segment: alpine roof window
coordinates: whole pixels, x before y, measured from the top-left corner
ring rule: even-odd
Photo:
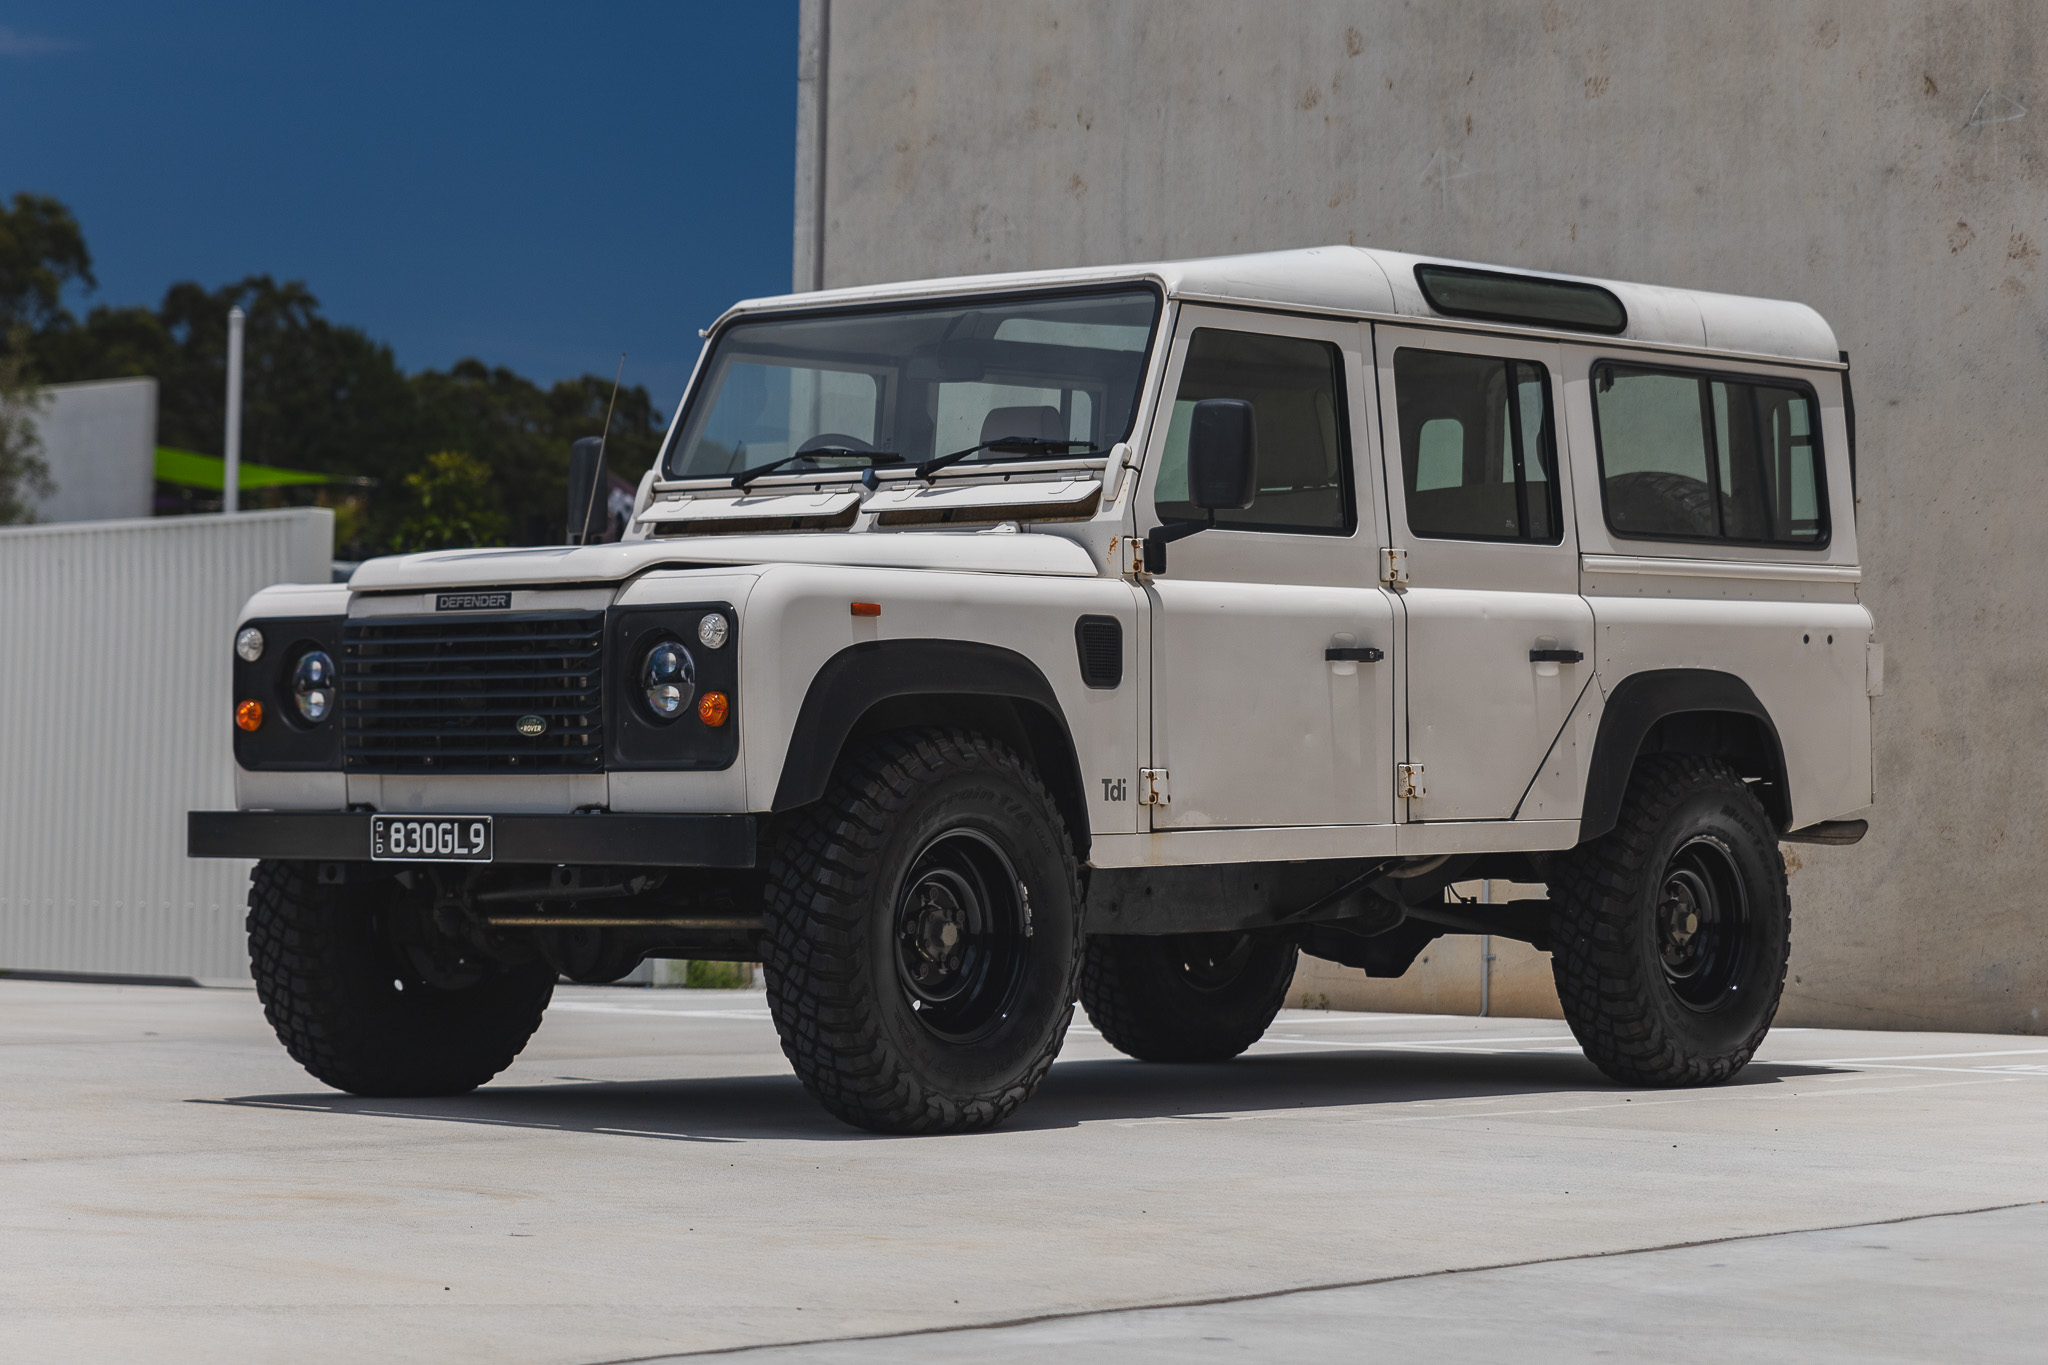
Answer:
[[[1450,266],[1419,264],[1415,268],[1417,282],[1432,309],[1446,316],[1614,334],[1627,327],[1626,309],[1614,293],[1594,284]]]
[[[1403,347],[1395,352],[1394,371],[1408,527],[1417,535],[1444,538],[1558,543],[1562,521],[1548,370],[1537,362]]]
[[[1593,367],[1594,411],[1606,517],[1610,530],[1623,537],[1820,548],[1830,540],[1816,398],[1809,387],[1788,379],[1725,375],[1604,362]]]

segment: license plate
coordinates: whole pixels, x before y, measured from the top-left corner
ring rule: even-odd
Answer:
[[[373,815],[371,824],[370,857],[378,861],[490,862],[492,858],[492,816],[444,816],[424,817]]]

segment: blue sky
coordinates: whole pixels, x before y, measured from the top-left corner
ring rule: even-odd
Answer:
[[[677,398],[699,347],[696,332],[736,297],[787,291],[790,280],[796,43],[796,0],[653,4],[301,4],[100,0],[0,3],[0,194],[26,189],[60,197],[80,216],[100,285],[83,303],[156,303],[169,283],[189,277],[211,287],[253,272],[307,281],[328,315],[390,343],[407,370],[444,366],[470,354],[544,382],[586,371],[609,374],[625,350],[628,382],[644,382],[665,404]]]

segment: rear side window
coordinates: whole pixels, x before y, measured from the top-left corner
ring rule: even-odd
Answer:
[[[1208,515],[1188,501],[1187,449],[1194,405],[1203,398],[1247,399],[1254,406],[1258,491],[1250,508],[1217,513],[1217,527],[1262,531],[1346,534],[1354,528],[1341,353],[1327,341],[1199,327],[1192,333],[1171,415],[1155,495],[1155,507],[1162,522],[1201,520]]]
[[[1601,363],[1593,368],[1594,405],[1607,525],[1623,537],[1821,547],[1829,537],[1816,401],[1810,388],[1787,381]]]
[[[1393,356],[1408,524],[1415,534],[1443,538],[1559,542],[1561,521],[1548,371],[1536,362],[1401,347]]]

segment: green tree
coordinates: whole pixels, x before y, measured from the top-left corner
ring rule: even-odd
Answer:
[[[408,504],[392,535],[393,549],[405,552],[504,544],[505,523],[490,467],[464,453],[444,450],[428,456],[420,467],[402,478]]]
[[[10,335],[18,325],[38,331],[68,316],[62,306],[62,291],[73,282],[92,288],[96,284],[82,230],[69,209],[53,197],[18,192],[9,207],[0,206],[0,335]]]
[[[53,490],[48,469],[41,457],[41,444],[35,423],[43,400],[25,372],[26,329],[18,323],[0,346],[0,525],[33,522],[35,501]]]

